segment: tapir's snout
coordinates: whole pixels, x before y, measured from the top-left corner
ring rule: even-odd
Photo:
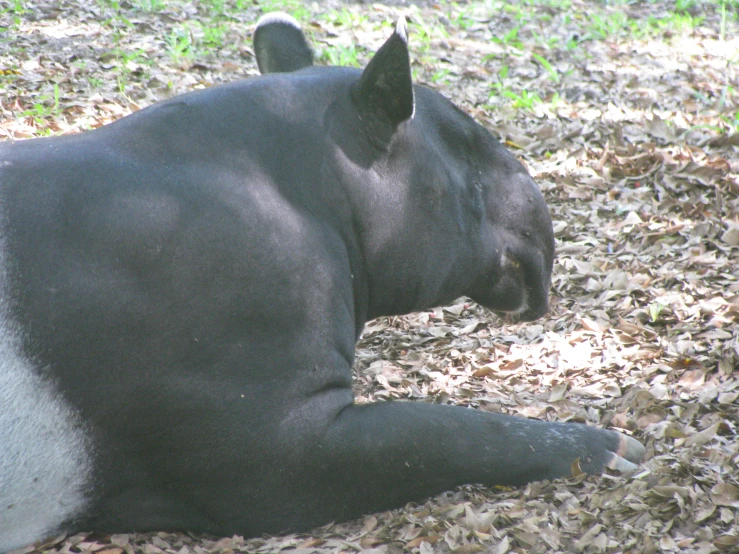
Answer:
[[[518,321],[532,321],[545,315],[549,309],[549,295],[554,258],[555,244],[551,217],[543,196],[534,182],[527,175],[518,181],[521,190],[512,192],[510,204],[514,207],[506,219],[509,233],[504,233],[506,246],[504,257],[515,263],[516,276],[522,295],[521,302],[514,313]]]
[[[484,262],[489,269],[484,274],[471,297],[484,306],[512,321],[532,321],[545,315],[549,309],[549,295],[555,247],[552,223],[544,198],[528,174],[520,173],[508,180],[509,188],[499,188],[495,198],[499,201],[490,204],[491,233],[488,237],[491,256]]]
[[[516,319],[520,321],[533,321],[545,315],[549,310],[548,294],[543,296],[539,295],[536,296],[532,295],[531,296],[527,295],[527,307],[517,315]]]
[[[532,250],[529,245],[526,249],[506,248],[501,261],[501,272],[492,287],[491,296],[482,303],[511,322],[532,321],[544,316],[549,311],[549,291],[551,280],[551,257],[544,253]]]

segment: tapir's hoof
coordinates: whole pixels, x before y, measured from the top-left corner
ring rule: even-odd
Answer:
[[[629,436],[619,433],[619,445],[617,451],[613,453],[610,460],[606,463],[606,467],[623,472],[631,472],[637,469],[637,464],[643,460],[646,450],[644,446],[638,441]]]

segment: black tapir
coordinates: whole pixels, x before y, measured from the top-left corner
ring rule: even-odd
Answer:
[[[301,529],[401,505],[465,483],[514,484],[569,475],[577,458],[583,470],[630,469],[643,458],[643,446],[625,435],[580,424],[559,424],[423,402],[352,403],[352,367],[355,343],[367,319],[439,305],[465,295],[491,309],[532,320],[546,313],[554,249],[552,225],[544,199],[525,169],[486,130],[436,92],[412,84],[404,20],[363,70],[312,66],[311,50],[294,19],[274,14],[260,20],[254,46],[263,76],[172,98],[99,129],[77,135],[0,143],[0,551],[14,549],[65,530],[126,531],[185,530],[250,536]]]

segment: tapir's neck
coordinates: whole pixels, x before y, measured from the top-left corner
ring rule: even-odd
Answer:
[[[338,157],[339,171],[343,174],[349,197],[352,225],[351,256],[358,261],[354,264],[361,275],[354,275],[357,305],[364,307],[357,314],[363,321],[384,315],[404,314],[448,302],[464,294],[470,285],[474,261],[472,253],[479,250],[479,220],[465,212],[464,201],[456,197],[457,191],[449,190],[444,183],[414,183],[414,163],[400,169],[398,160],[381,159],[365,169],[340,153]]]

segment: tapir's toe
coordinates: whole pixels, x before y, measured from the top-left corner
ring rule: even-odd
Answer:
[[[617,453],[620,456],[631,462],[638,463],[642,461],[646,452],[645,447],[640,442],[633,438],[624,434],[620,434],[620,444]]]
[[[624,472],[630,472],[637,469],[637,464],[643,460],[646,450],[644,446],[638,441],[629,436],[619,433],[619,444],[617,450],[606,464],[606,466],[612,469]]]
[[[623,472],[632,472],[636,470],[638,466],[635,464],[617,455],[613,455],[611,459],[607,462],[606,467]]]

